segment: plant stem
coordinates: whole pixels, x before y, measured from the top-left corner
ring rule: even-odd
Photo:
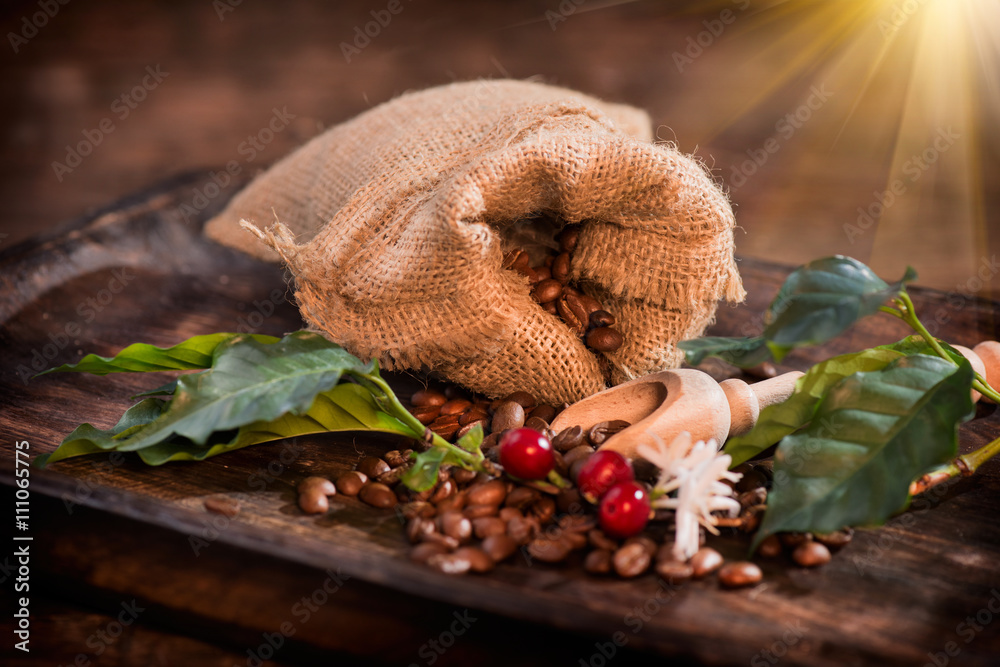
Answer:
[[[955,477],[962,476],[970,476],[975,473],[979,466],[994,456],[1000,453],[1000,438],[997,439],[978,449],[958,457],[946,464],[924,475],[912,483],[910,487],[910,495],[916,495]]]
[[[949,356],[941,346],[937,338],[930,334],[926,328],[916,315],[915,308],[910,298],[904,289],[899,292],[899,298],[903,307],[903,319],[915,330],[920,334],[936,353],[943,359],[953,364],[957,365],[953,359]]]

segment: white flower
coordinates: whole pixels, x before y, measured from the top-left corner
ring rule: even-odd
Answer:
[[[738,481],[742,475],[728,471],[731,461],[731,456],[718,453],[719,447],[715,440],[699,441],[691,446],[691,434],[682,431],[668,447],[660,440],[655,448],[645,444],[639,446],[638,453],[662,470],[655,488],[657,493],[665,494],[651,502],[654,507],[675,510],[676,535],[672,554],[679,560],[688,560],[699,548],[699,523],[716,534],[714,512],[723,511],[734,517],[740,512],[740,506],[733,496],[733,489],[721,480]],[[676,497],[665,495],[676,490]]]

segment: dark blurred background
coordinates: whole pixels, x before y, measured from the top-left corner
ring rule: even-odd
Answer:
[[[885,277],[898,277],[907,263],[918,269],[921,283],[949,291],[987,293],[998,282],[1000,159],[998,44],[1000,5],[996,0],[736,0],[671,2],[604,0],[521,0],[488,3],[441,0],[330,2],[239,0],[181,0],[162,3],[38,0],[5,3],[2,16],[0,183],[0,249],[184,170],[220,167],[236,159],[245,171],[255,173],[322,130],[408,90],[473,78],[530,77],[645,108],[653,118],[658,137],[700,157],[730,192],[740,227],[737,243],[739,254],[795,264],[838,251],[868,261]],[[294,118],[282,132],[262,134],[276,110]]]

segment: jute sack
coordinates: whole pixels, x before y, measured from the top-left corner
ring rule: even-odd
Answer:
[[[714,317],[718,300],[740,301],[745,295],[734,259],[733,214],[727,199],[699,163],[668,145],[651,143],[649,118],[639,109],[603,102],[570,90],[529,82],[504,80],[459,83],[403,95],[319,135],[257,178],[206,226],[209,237],[264,259],[284,261],[294,275],[296,298],[307,324],[362,358],[377,357],[384,368],[429,370],[490,397],[525,389],[548,403],[573,402],[606,387],[681,363],[678,341],[699,336]],[[625,343],[614,353],[591,352],[560,319],[544,311],[530,296],[527,278],[501,266],[504,253],[515,247],[552,245],[551,232],[533,226],[540,212],[581,228],[570,277],[614,314]]]

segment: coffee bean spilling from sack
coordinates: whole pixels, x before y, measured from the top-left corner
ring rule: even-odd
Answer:
[[[619,349],[623,343],[622,333],[612,327],[616,322],[614,315],[604,309],[601,303],[570,284],[569,279],[573,253],[579,234],[579,226],[566,226],[557,236],[560,246],[560,252],[547,255],[542,264],[531,267],[529,253],[520,248],[506,254],[503,266],[517,271],[527,277],[532,286],[531,295],[546,311],[561,318],[568,327],[581,337],[588,347],[599,352],[613,352]]]

